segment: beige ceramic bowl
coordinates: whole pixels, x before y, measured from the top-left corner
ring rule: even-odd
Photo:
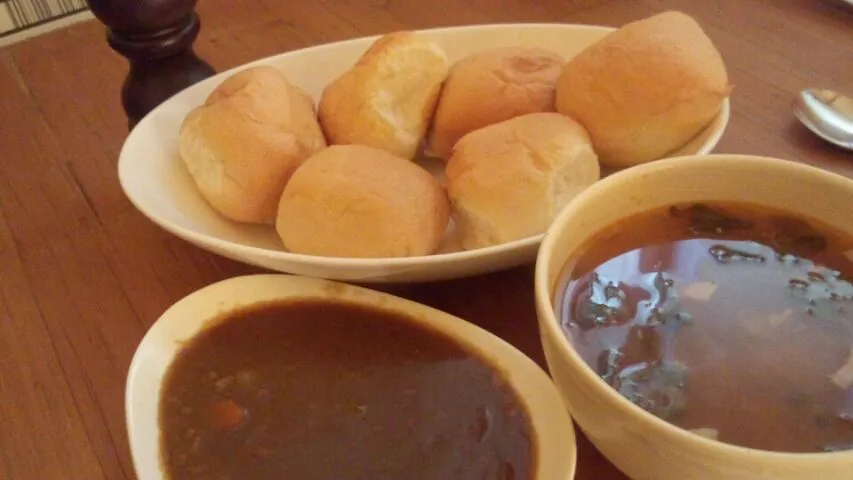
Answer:
[[[853,215],[849,214],[853,199],[853,181],[825,171],[792,162],[758,157],[727,155],[711,155],[662,160],[620,172],[590,187],[561,212],[545,236],[537,260],[535,286],[542,341],[551,374],[578,425],[607,458],[634,480],[848,480],[853,478],[853,452],[805,454],[774,453],[737,447],[704,438],[668,424],[635,406],[602,381],[584,362],[564,335],[552,303],[553,295],[564,264],[584,242],[604,227],[625,217],[651,208],[689,201],[736,201],[782,208],[827,222],[853,235]]]
[[[181,345],[198,333],[213,319],[227,311],[257,303],[290,298],[324,298],[375,306],[406,314],[421,323],[446,334],[476,352],[504,375],[530,414],[536,447],[537,480],[570,480],[574,478],[576,463],[576,446],[573,425],[559,394],[546,373],[534,362],[512,346],[483,329],[448,314],[414,302],[372,290],[324,280],[286,275],[255,275],[229,279],[206,287],[182,299],[165,312],[146,334],[132,360],[126,387],[126,418],[133,462],[139,480],[164,480],[160,462],[158,411],[161,386],[165,374]]]

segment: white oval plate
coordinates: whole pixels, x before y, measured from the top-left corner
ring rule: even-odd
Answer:
[[[528,412],[536,445],[535,462],[537,473],[534,480],[572,480],[576,466],[576,439],[573,425],[559,394],[546,372],[533,361],[507,342],[479,327],[443,312],[424,305],[373,290],[326,280],[278,274],[266,274],[231,278],[205,287],[181,299],[167,310],[148,331],[136,350],[128,372],[125,396],[127,429],[134,468],[140,480],[163,480],[160,446],[159,403],[163,381],[172,363],[182,346],[223,314],[243,307],[267,302],[309,298],[330,300],[378,308],[407,316],[421,326],[435,330],[463,345],[502,374]]]
[[[378,37],[374,36],[312,47],[262,59],[219,74],[184,90],[162,104],[143,119],[133,130],[123,146],[118,164],[119,180],[128,198],[144,215],[167,231],[197,246],[231,259],[277,271],[344,281],[383,283],[432,281],[464,277],[515,267],[534,260],[542,235],[471,251],[454,251],[453,241],[449,236],[442,253],[426,256],[391,259],[355,259],[320,257],[287,252],[272,227],[243,225],[227,220],[212,209],[198,192],[177,153],[177,137],[180,124],[189,111],[202,103],[216,86],[237,70],[256,65],[271,65],[283,71],[292,83],[308,91],[318,100],[324,87],[351,66]],[[527,46],[547,48],[568,59],[613,30],[608,27],[556,24],[505,24],[446,28],[421,31],[422,36],[439,44],[453,62],[475,52],[498,46]],[[729,117],[729,103],[727,99],[721,112],[707,128],[672,156],[710,153],[726,128]],[[425,165],[438,175],[435,165]]]

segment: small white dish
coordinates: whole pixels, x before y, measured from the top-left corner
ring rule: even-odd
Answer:
[[[180,123],[191,109],[201,104],[216,86],[237,70],[255,65],[270,65],[281,69],[294,84],[308,91],[318,100],[324,87],[351,66],[378,37],[374,36],[312,47],[267,58],[221,73],[179,93],[155,109],[135,127],[124,144],[118,163],[119,180],[128,199],[149,219],[167,231],[197,246],[231,259],[281,272],[346,281],[367,282],[418,282],[458,278],[496,271],[532,262],[535,257],[542,235],[477,250],[457,251],[449,237],[443,253],[427,256],[392,259],[341,259],[295,254],[286,251],[272,227],[242,225],[229,221],[215,212],[198,193],[177,153],[177,137]],[[547,48],[569,58],[612,31],[609,27],[557,24],[506,24],[447,28],[421,31],[421,35],[440,44],[452,62],[474,52],[498,46],[523,46]],[[729,103],[727,99],[720,113],[706,129],[671,156],[709,153],[714,149],[729,120]],[[434,174],[439,175],[438,165],[426,165]]]
[[[164,480],[160,451],[159,398],[164,377],[181,346],[223,314],[238,308],[278,300],[313,298],[340,301],[375,307],[403,314],[424,326],[439,332],[478,353],[483,360],[501,373],[527,411],[532,425],[531,434],[535,444],[534,462],[536,473],[532,480],[570,480],[574,478],[576,463],[576,440],[573,425],[560,396],[547,373],[532,360],[506,342],[483,329],[454,316],[412,301],[360,287],[318,279],[277,274],[268,274],[232,278],[203,288],[180,300],[166,311],[148,331],[136,350],[128,374],[125,398],[127,428],[134,467],[140,480]]]

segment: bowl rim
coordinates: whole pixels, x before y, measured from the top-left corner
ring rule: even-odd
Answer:
[[[577,468],[577,438],[572,419],[557,389],[545,369],[512,344],[482,327],[436,308],[381,291],[331,280],[280,273],[267,273],[233,277],[208,285],[190,293],[173,304],[151,325],[136,348],[126,377],[124,407],[125,421],[132,462],[136,473],[143,480],[140,472],[158,470],[157,480],[165,479],[161,455],[159,415],[161,395],[144,388],[149,383],[161,388],[182,345],[213,325],[211,321],[228,312],[251,305],[308,298],[364,305],[403,315],[417,327],[429,329],[461,346],[502,376],[518,402],[528,413],[531,439],[534,445],[531,457],[535,469],[545,461],[551,474],[559,468],[561,476],[556,479],[572,480]],[[154,440],[140,434],[150,426],[157,434]],[[151,373],[151,362],[163,359],[164,364]],[[150,442],[155,442],[154,459],[142,450],[149,450]],[[148,405],[142,413],[137,410],[140,403]],[[197,312],[188,319],[187,312]],[[155,418],[145,411],[153,411]]]
[[[135,131],[140,131],[135,127],[125,140],[120,150],[117,166],[119,182],[126,197],[136,209],[152,222],[174,235],[200,245],[241,255],[272,261],[286,261],[301,265],[325,268],[372,269],[379,267],[416,269],[427,268],[450,262],[465,262],[510,251],[519,251],[540,245],[544,237],[543,233],[499,244],[475,249],[406,257],[359,258],[349,257],[327,257],[296,253],[285,250],[277,250],[234,242],[188,228],[176,221],[157,215],[144,209],[138,200],[127,192],[132,191],[127,170]],[[175,97],[190,89],[199,88],[222,81],[240,70],[269,63],[293,55],[318,54],[325,50],[361,43],[367,44],[381,38],[383,33],[320,44],[267,56],[225,70],[173,94],[141,119],[136,126],[147,125],[153,122]],[[605,33],[616,31],[617,27],[554,22],[529,22],[467,25],[410,30],[417,34],[440,35],[461,31],[472,32],[494,30],[550,29],[554,28]],[[715,148],[728,126],[731,114],[730,97],[726,96],[718,113],[700,133],[717,123],[719,127],[713,129],[694,155],[708,154]]]
[[[558,235],[581,207],[582,199],[614,191],[629,177],[654,175],[658,172],[680,168],[689,168],[690,164],[697,161],[727,163],[733,161],[750,163],[767,169],[784,170],[793,176],[806,175],[819,178],[823,182],[841,186],[853,192],[853,180],[828,170],[795,161],[766,156],[739,154],[709,154],[705,155],[691,155],[662,159],[623,170],[601,180],[583,192],[560,212],[547,230],[537,256],[534,275],[534,295],[543,335],[547,335],[556,341],[558,357],[567,362],[572,370],[581,376],[584,384],[595,392],[595,396],[605,398],[611,411],[628,416],[642,424],[641,428],[676,445],[689,445],[702,448],[724,457],[763,462],[773,462],[818,468],[828,463],[849,464],[853,459],[853,450],[830,452],[781,452],[745,447],[716,440],[692,433],[657,417],[631,402],[605,383],[580,356],[562,330],[552,298],[552,286],[548,280],[552,273],[549,265]]]

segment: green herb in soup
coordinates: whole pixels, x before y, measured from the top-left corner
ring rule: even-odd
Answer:
[[[694,204],[654,210],[621,221],[600,233],[568,264],[557,302],[564,329],[580,355],[609,385],[638,406],[678,426],[727,443],[771,451],[814,452],[853,449],[853,283],[853,239],[819,223],[789,213],[743,204]]]
[[[198,335],[183,348],[168,372],[160,402],[162,460],[169,479],[253,480],[274,479],[322,480],[433,479],[529,479],[534,477],[534,448],[528,414],[502,376],[490,366],[452,340],[393,312],[345,303],[316,300],[303,300],[257,306],[233,313]]]

